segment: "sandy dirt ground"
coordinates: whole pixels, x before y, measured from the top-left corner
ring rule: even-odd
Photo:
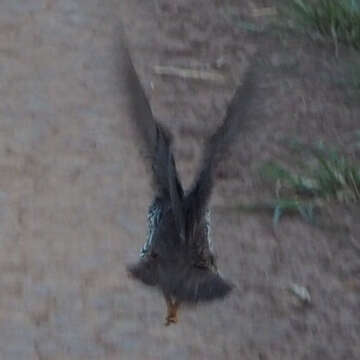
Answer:
[[[359,106],[347,102],[343,91],[328,80],[334,72],[332,50],[301,39],[245,31],[242,20],[251,18],[254,9],[269,5],[271,1],[163,0],[40,0],[34,1],[0,0],[0,360],[161,359],[341,360],[360,359],[360,265],[358,208],[335,209],[336,230],[326,231],[305,224],[297,218],[282,220],[275,235],[270,214],[246,214],[235,211],[233,205],[253,198],[265,191],[256,179],[256,169],[263,159],[286,157],[277,142],[284,137],[297,136],[307,141],[320,137],[339,142],[359,125]],[[158,294],[131,281],[125,273],[125,264],[135,258],[145,238],[145,214],[152,194],[146,169],[140,159],[128,116],[126,90],[118,73],[121,57],[117,50],[117,30],[119,18],[123,19],[135,63],[156,115],[172,129],[176,137],[176,154],[184,183],[189,185],[201,152],[201,142],[221,120],[228,102],[255,54],[264,64],[244,134],[218,172],[218,181],[213,200],[213,235],[221,271],[238,286],[226,301],[181,311],[179,325],[164,328],[165,303]],[[217,70],[226,75],[225,83],[158,76],[152,70],[156,64]],[[286,288],[293,283],[307,286],[311,295],[311,306],[299,306]]]

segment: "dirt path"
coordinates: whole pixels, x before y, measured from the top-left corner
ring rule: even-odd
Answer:
[[[316,73],[318,64],[329,56],[323,49],[317,57],[302,44],[297,44],[298,75],[287,78],[278,77],[283,65],[290,66],[283,53],[272,49],[273,43],[266,42],[274,72],[261,80],[253,122],[224,168],[219,170],[219,182],[214,199],[214,220],[214,237],[222,271],[239,286],[225,302],[183,311],[178,326],[163,328],[164,305],[158,295],[131,282],[124,273],[124,264],[135,256],[144,239],[146,209],[151,196],[148,180],[129,129],[125,92],[115,77],[118,55],[114,54],[116,29],[119,18],[123,17],[136,64],[157,115],[168,123],[177,137],[177,156],[187,185],[200,154],[199,139],[209,133],[223,115],[226,104],[254,52],[264,43],[231,24],[226,12],[232,5],[236,14],[245,16],[251,13],[251,3],[240,7],[236,1],[222,2],[214,0],[145,1],[49,0],[27,1],[2,0],[0,6],[0,344],[0,360],[156,359],[277,359],[356,359],[360,357],[359,337],[359,255],[350,247],[347,236],[359,236],[359,223],[347,214],[349,232],[329,235],[295,220],[283,222],[278,237],[274,237],[269,216],[239,214],[223,206],[243,199],[259,191],[250,175],[258,161],[281,152],[273,143],[283,135],[299,135],[306,139],[317,133],[331,138],[355,128],[359,113],[346,107],[341,95],[322,82],[314,95],[308,94],[317,84],[313,77],[303,77],[307,70]],[[153,65],[188,66],[191,59],[193,65],[223,63],[222,71],[233,76],[225,85],[156,76],[151,71]],[[311,292],[313,306],[304,309],[297,307],[285,289],[293,282],[307,286]]]

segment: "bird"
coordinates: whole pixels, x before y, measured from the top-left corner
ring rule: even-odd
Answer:
[[[178,311],[181,305],[199,304],[224,299],[234,287],[233,283],[223,277],[219,271],[211,237],[211,211],[209,203],[215,182],[215,170],[242,129],[242,120],[248,111],[253,87],[253,71],[246,72],[242,85],[238,87],[228,106],[222,123],[206,141],[200,166],[189,189],[183,188],[176,166],[173,148],[173,137],[169,130],[155,118],[147,96],[135,69],[128,47],[123,45],[122,60],[124,65],[125,84],[129,98],[131,120],[144,148],[144,159],[151,169],[154,197],[149,207],[147,217],[148,229],[146,239],[136,262],[127,264],[127,271],[130,277],[158,291],[163,295],[167,306],[165,325],[178,323]]]

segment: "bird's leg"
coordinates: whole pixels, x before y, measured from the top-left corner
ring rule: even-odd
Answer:
[[[171,299],[171,297],[169,296],[165,296],[165,298],[167,306],[167,314],[165,322],[166,327],[167,326],[173,323],[177,323],[178,319],[177,314],[178,308],[180,304],[175,300]]]

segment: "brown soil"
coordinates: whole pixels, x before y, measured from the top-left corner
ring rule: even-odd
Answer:
[[[358,129],[359,107],[336,82],[348,54],[341,48],[341,60],[335,61],[333,48],[290,33],[245,30],[245,21],[263,25],[267,18],[253,16],[254,9],[272,5],[273,1],[163,0],[114,0],[103,2],[92,0],[42,0],[30,2],[2,0],[0,15],[0,250],[0,358],[5,360],[84,359],[290,359],[360,359],[360,228],[357,215],[359,207],[333,207],[329,213],[327,230],[313,227],[296,218],[284,218],[274,233],[270,214],[241,213],[233,209],[238,204],[256,199],[267,191],[258,180],[257,170],[262,161],[272,158],[286,160],[290,157],[279,144],[281,139],[296,137],[308,142],[322,140],[344,145],[349,133]],[[119,18],[123,19],[133,57],[157,117],[169,125],[176,137],[176,153],[184,183],[189,186],[201,153],[201,142],[221,120],[227,104],[249,65],[255,61],[260,64],[255,97],[243,134],[230,155],[218,171],[218,180],[213,200],[213,235],[221,271],[238,286],[226,301],[182,311],[177,326],[164,327],[165,304],[161,297],[126,278],[125,264],[135,258],[144,240],[146,210],[152,195],[145,167],[140,159],[127,112],[126,90],[116,75],[121,55],[115,51]],[[215,69],[217,63],[227,78],[226,84],[155,75],[152,66],[161,65]],[[311,294],[311,305],[301,305],[287,289],[293,283],[305,286]]]

